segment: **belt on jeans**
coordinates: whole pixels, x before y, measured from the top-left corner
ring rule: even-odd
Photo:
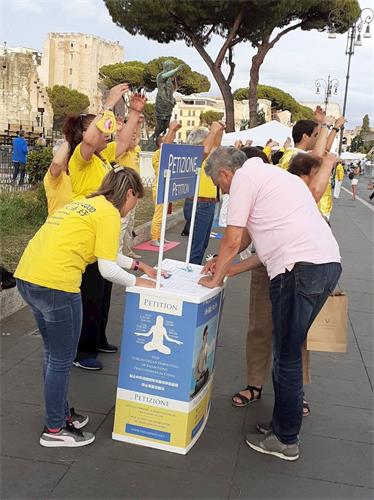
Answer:
[[[199,202],[216,202],[217,200],[217,198],[200,197],[198,197],[197,200]]]

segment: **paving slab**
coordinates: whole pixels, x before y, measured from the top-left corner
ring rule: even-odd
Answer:
[[[160,466],[156,463],[152,465],[141,463],[133,463],[92,456],[72,467],[50,495],[49,499],[108,499],[112,500],[127,499],[143,499],[147,498],[154,499],[209,499],[228,498],[231,481],[228,477],[218,474],[214,474],[214,480],[209,480],[205,472],[205,463],[200,464],[200,471],[189,471],[184,473],[179,469]]]
[[[5,500],[19,500],[24,499],[37,500],[42,500],[50,498],[50,493],[58,483],[64,476],[69,468],[65,465],[59,465],[52,463],[1,456],[1,498]]]

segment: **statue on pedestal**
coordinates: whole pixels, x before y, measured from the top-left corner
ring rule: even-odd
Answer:
[[[177,73],[183,69],[185,65],[181,64],[177,68],[171,60],[166,60],[163,64],[163,69],[157,76],[156,80],[157,84],[156,109],[155,113],[156,117],[156,127],[154,137],[156,141],[158,136],[165,133],[167,129],[171,119],[173,109],[176,103],[176,101],[173,96],[175,88],[172,79]]]

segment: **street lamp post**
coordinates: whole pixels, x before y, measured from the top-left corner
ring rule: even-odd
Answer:
[[[348,31],[346,49],[345,54],[348,55],[348,61],[343,105],[343,116],[345,116],[346,110],[348,90],[350,75],[351,58],[354,52],[356,46],[362,46],[362,38],[371,38],[370,28],[370,24],[373,20],[374,16],[374,11],[370,8],[365,8],[361,10],[358,18],[350,27]],[[329,34],[329,38],[336,38],[336,28],[339,28],[339,15],[342,12],[338,9],[331,12],[329,17],[330,23]],[[341,155],[344,127],[342,127],[340,136],[338,153]]]
[[[331,79],[329,74],[328,77],[327,81],[323,79],[318,79],[315,81],[316,93],[318,95],[320,94],[320,90],[322,87],[325,91],[325,98],[324,102],[325,106],[325,111],[327,112],[328,101],[332,94],[336,95],[339,84],[338,80],[334,78]]]

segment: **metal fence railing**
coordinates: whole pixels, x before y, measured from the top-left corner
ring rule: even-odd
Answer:
[[[20,175],[13,183],[13,174],[14,168],[12,158],[12,145],[0,145],[0,192],[10,192],[25,191],[30,189],[34,186],[29,183],[27,172],[22,186],[19,185]],[[151,155],[141,155],[140,164],[140,175],[145,188],[152,188],[155,182],[154,172],[150,161]],[[33,148],[29,148],[30,152]]]

